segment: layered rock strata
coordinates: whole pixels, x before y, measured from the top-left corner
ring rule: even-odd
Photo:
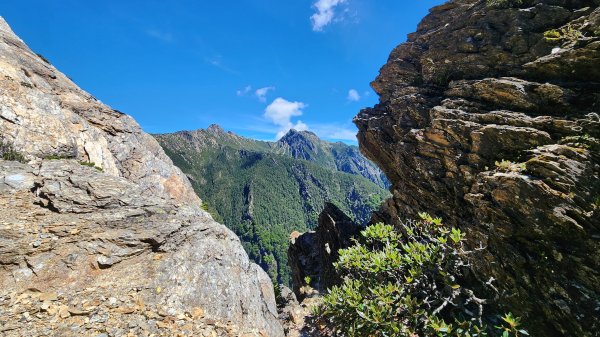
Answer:
[[[522,318],[534,336],[594,336],[600,327],[600,164],[599,156],[600,118],[600,1],[500,1],[458,0],[433,8],[406,42],[395,48],[372,86],[380,97],[380,104],[359,113],[354,120],[359,129],[358,138],[362,152],[381,167],[392,183],[393,197],[373,219],[392,223],[425,212],[442,217],[447,224],[462,227],[472,247],[487,247],[473,262],[475,278],[491,282],[499,290],[496,311],[509,310]]]

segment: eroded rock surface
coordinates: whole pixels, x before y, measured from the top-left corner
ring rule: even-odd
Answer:
[[[200,208],[200,203],[186,178],[171,162],[154,139],[143,132],[131,118],[104,105],[77,87],[67,78],[31,51],[0,18],[0,130],[3,142],[9,142],[27,158],[27,163],[0,160],[0,330],[3,336],[39,335],[62,336],[98,335],[116,336],[183,335],[226,336],[283,336],[283,329],[278,321],[271,281],[263,270],[250,262],[237,237]]]
[[[373,219],[394,223],[400,218],[415,217],[417,212],[428,212],[464,229],[473,248],[481,244],[488,248],[475,261],[476,276],[485,281],[492,279],[500,294],[496,310],[509,310],[522,317],[533,336],[595,336],[600,326],[600,165],[599,156],[600,120],[600,1],[525,1],[517,8],[495,8],[480,0],[456,0],[434,8],[405,43],[395,48],[372,86],[380,97],[380,104],[364,110],[355,117],[361,151],[382,168],[392,183],[393,197]],[[549,42],[542,34],[552,29],[560,31],[563,38]]]
[[[335,285],[340,284],[341,280],[333,265],[339,258],[338,250],[352,246],[352,239],[360,233],[361,227],[352,222],[352,220],[337,207],[331,203],[327,203],[319,216],[319,224],[315,230],[301,234],[297,232],[292,233],[290,245],[288,252],[288,259],[292,272],[292,277],[294,292],[300,301],[325,291]]]

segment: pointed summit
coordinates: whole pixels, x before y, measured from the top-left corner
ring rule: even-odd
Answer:
[[[276,143],[281,147],[285,149],[285,151],[290,153],[294,158],[314,161],[322,150],[324,143],[317,135],[309,131],[299,131],[291,129]]]
[[[207,129],[208,132],[215,134],[221,134],[225,133],[225,131],[220,125],[216,124],[211,124]]]

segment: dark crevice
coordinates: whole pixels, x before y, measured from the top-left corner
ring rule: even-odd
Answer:
[[[148,238],[140,240],[142,242],[150,245],[151,251],[157,253],[163,253],[166,251],[161,248],[162,244],[155,239],[153,238]]]

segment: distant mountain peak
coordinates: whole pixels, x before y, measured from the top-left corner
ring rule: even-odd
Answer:
[[[340,142],[332,143],[321,139],[314,133],[310,131],[300,131],[292,129],[276,142],[261,141],[243,137],[230,131],[226,131],[220,126],[214,123],[205,129],[199,129],[193,132],[177,132],[173,134],[156,135],[163,147],[180,151],[184,150],[182,143],[175,140],[178,138],[183,140],[197,152],[207,151],[228,147],[237,150],[251,151],[261,153],[269,153],[288,156],[298,159],[311,161],[329,169],[362,176],[383,188],[387,188],[388,180],[376,166],[361,155],[357,147],[348,145]]]
[[[209,132],[217,134],[225,133],[225,131],[220,125],[216,124],[211,124],[206,130]]]
[[[294,129],[290,129],[277,143],[285,143],[291,146],[295,144],[301,143],[306,145],[310,144],[314,146],[322,141],[316,134],[310,131],[299,131]]]
[[[289,135],[293,135],[297,134],[318,137],[316,134],[310,131],[306,130],[301,130],[291,129],[283,136],[285,137]]]

